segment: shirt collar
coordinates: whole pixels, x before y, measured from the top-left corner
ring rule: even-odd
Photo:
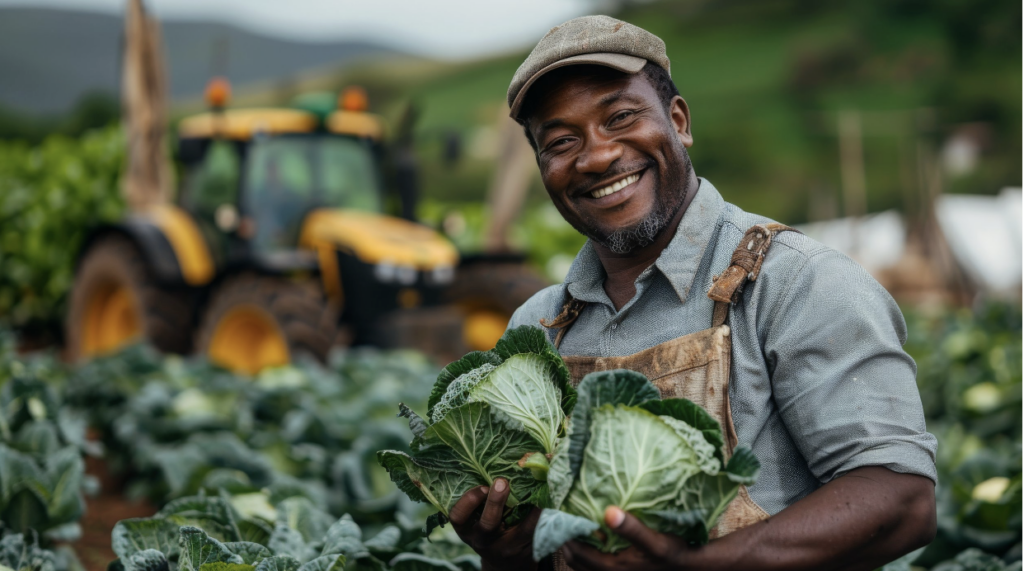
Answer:
[[[715,187],[704,178],[699,178],[698,192],[684,214],[673,239],[655,262],[655,265],[667,279],[677,294],[681,302],[685,303],[704,255],[718,228],[724,209],[725,202]]]
[[[574,260],[565,278],[565,284],[570,294],[575,299],[592,303],[610,302],[607,297],[603,287],[605,272],[591,241],[588,239]]]
[[[667,279],[677,294],[681,302],[685,302],[704,254],[719,224],[724,207],[724,200],[712,184],[704,178],[699,178],[698,192],[684,214],[676,234],[654,264]],[[610,303],[603,286],[605,272],[592,243],[588,240],[575,258],[564,281],[569,293],[576,299],[593,303]]]

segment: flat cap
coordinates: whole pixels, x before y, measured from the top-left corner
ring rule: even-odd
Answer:
[[[538,43],[514,75],[507,94],[511,117],[517,118],[528,89],[542,76],[553,69],[569,65],[588,64],[604,65],[629,74],[637,73],[650,61],[670,72],[670,64],[663,41],[652,33],[626,22],[604,15],[575,18],[551,29]]]

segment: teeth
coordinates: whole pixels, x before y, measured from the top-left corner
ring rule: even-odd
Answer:
[[[639,180],[640,176],[639,174],[634,174],[622,180],[592,192],[591,195],[594,198],[600,198],[614,193]]]

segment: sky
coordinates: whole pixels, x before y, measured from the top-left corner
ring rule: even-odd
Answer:
[[[473,58],[527,47],[537,41],[551,27],[576,16],[601,11],[602,0],[362,0],[144,0],[146,7],[160,19],[213,20],[232,24],[263,34],[302,41],[360,39],[372,39],[423,55],[451,59]],[[0,0],[0,7],[19,6],[66,8],[120,14],[126,0]]]

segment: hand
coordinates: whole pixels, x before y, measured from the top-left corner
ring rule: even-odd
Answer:
[[[532,557],[532,538],[542,510],[535,508],[517,525],[508,528],[501,522],[506,501],[510,493],[510,488],[506,480],[498,478],[491,487],[479,486],[468,491],[450,510],[449,519],[460,538],[481,556],[483,569],[487,571],[530,571],[536,567]]]
[[[603,553],[593,547],[577,541],[572,541],[563,546],[562,551],[568,565],[575,571],[620,570],[624,571],[642,569],[647,570],[670,569],[677,570],[695,568],[696,559],[700,553],[700,548],[690,547],[687,541],[675,536],[655,532],[643,524],[639,519],[615,506],[609,506],[605,512],[606,525],[618,534],[631,542],[632,546],[613,554]]]

